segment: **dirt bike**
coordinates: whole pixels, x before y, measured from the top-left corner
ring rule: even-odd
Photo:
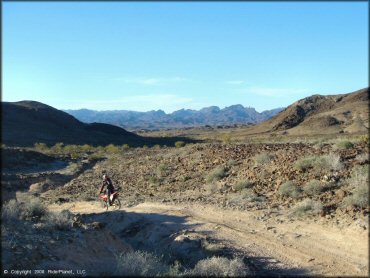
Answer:
[[[116,191],[111,194],[111,199],[112,199],[110,207],[114,210],[119,210],[121,207],[121,203],[118,197],[119,193]],[[102,202],[102,205],[104,209],[108,210],[108,204],[107,206],[108,198],[107,194],[103,194],[105,195],[101,195],[100,198]]]

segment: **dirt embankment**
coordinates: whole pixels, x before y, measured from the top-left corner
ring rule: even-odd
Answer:
[[[135,249],[149,250],[159,253],[176,255],[180,260],[187,261],[201,258],[210,243],[221,254],[233,253],[245,257],[245,261],[250,269],[257,275],[296,275],[300,274],[315,275],[368,275],[368,256],[367,231],[355,226],[343,229],[300,220],[292,221],[279,210],[272,210],[268,213],[256,211],[255,212],[226,210],[204,205],[168,205],[156,203],[145,203],[119,211],[104,213],[98,203],[90,202],[76,202],[50,206],[52,210],[70,209],[73,213],[79,213],[85,221],[97,221],[104,224],[104,235],[114,238],[109,246],[116,245],[117,237]],[[66,255],[66,261],[77,264],[80,256],[89,256],[90,260],[98,255],[95,251],[100,246],[93,239],[86,247],[82,253],[76,249],[75,255]],[[126,245],[122,249],[131,248]]]

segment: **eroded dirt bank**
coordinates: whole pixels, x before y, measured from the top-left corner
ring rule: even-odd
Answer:
[[[86,221],[95,221],[103,224],[106,234],[113,236],[112,244],[116,246],[117,237],[127,245],[121,249],[130,248],[148,250],[161,253],[165,255],[173,254],[191,264],[191,260],[198,259],[203,255],[200,249],[207,249],[206,245],[216,246],[217,252],[224,253],[232,252],[244,256],[247,265],[257,275],[351,275],[368,275],[368,238],[367,231],[355,226],[343,229],[300,220],[291,221],[276,209],[268,212],[223,210],[209,205],[169,205],[157,203],[143,203],[120,211],[104,212],[101,208],[99,203],[91,202],[77,202],[58,205],[52,205],[48,208],[55,211],[66,209],[81,216]],[[94,253],[94,249],[86,248],[91,252],[85,256],[101,256]],[[69,256],[69,263],[73,263],[73,257]],[[90,245],[95,246],[93,240]]]

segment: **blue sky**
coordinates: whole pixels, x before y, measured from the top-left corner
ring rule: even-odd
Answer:
[[[171,3],[159,2],[107,2],[49,2],[17,3],[4,2],[3,7],[3,92],[2,101],[36,100],[61,109],[71,109],[86,108],[100,110],[120,109],[142,111],[161,109],[168,112],[183,108],[199,109],[206,106],[216,105],[222,107],[237,104],[254,107],[259,111],[286,106],[299,99],[316,93],[323,94],[347,93],[368,86],[368,2],[339,2],[335,3],[317,2],[232,2],[175,2]]]

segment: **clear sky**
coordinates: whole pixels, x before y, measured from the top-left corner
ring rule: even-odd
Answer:
[[[259,111],[286,106],[299,99],[316,93],[325,94],[348,93],[368,86],[368,2],[275,2],[194,2],[190,3],[180,2],[167,3],[163,2],[112,2],[108,3],[98,2],[30,2],[3,3],[3,51],[2,56],[3,82],[2,101],[36,100],[61,109],[71,109],[86,108],[100,110],[120,109],[142,111],[161,109],[168,112],[183,108],[198,109],[207,106],[216,105],[222,108],[234,104],[254,107]]]

